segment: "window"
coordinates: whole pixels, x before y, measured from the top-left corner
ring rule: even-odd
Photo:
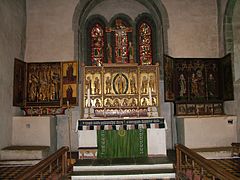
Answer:
[[[99,65],[103,63],[104,61],[104,30],[102,26],[99,24],[97,23],[92,27],[91,32],[91,57],[92,65]]]
[[[152,32],[151,28],[146,22],[142,22],[139,27],[138,37],[139,47],[139,55],[140,63],[144,65],[147,65],[152,64]]]

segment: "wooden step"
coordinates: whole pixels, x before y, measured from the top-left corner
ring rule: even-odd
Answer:
[[[87,171],[73,172],[71,175],[71,179],[74,180],[79,180],[98,179],[112,179],[110,180],[119,179],[144,179],[174,179],[175,177],[175,173],[173,169],[156,169],[152,170],[122,170],[116,171],[118,170],[112,171]]]
[[[82,159],[77,161],[73,167],[73,171],[71,175],[71,179],[75,180],[80,179],[78,180],[85,179],[83,180],[92,179],[175,179],[174,164],[168,157],[149,157],[145,158],[127,158],[105,159]]]

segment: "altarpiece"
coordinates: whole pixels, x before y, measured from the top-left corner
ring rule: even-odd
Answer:
[[[221,58],[175,58],[168,56],[164,56],[164,69],[165,101],[174,102],[175,106],[175,115],[219,115],[224,114],[223,107],[223,102],[227,100],[233,100],[233,82],[232,78],[231,57],[231,53]]]
[[[14,105],[19,106],[24,109],[27,115],[46,115],[63,114],[67,106],[70,105],[74,106],[78,104],[78,64],[76,61],[52,62],[26,63],[22,61],[15,59],[14,86]]]

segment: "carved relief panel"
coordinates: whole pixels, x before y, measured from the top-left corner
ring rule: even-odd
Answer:
[[[84,106],[87,107],[91,106],[96,109],[101,108],[111,108],[109,109],[120,108],[122,109],[127,108],[146,108],[149,106],[159,106],[158,100],[159,88],[157,79],[159,78],[158,72],[159,68],[158,65],[140,66],[134,64],[130,65],[115,65],[108,65],[110,64],[101,67],[97,67],[89,66],[84,67],[84,98]]]

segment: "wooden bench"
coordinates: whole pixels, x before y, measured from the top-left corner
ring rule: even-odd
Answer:
[[[85,159],[86,158],[85,154],[92,154],[93,155],[92,158],[94,158],[95,160],[97,151],[98,148],[96,147],[80,147],[78,148],[79,152],[79,159]]]

